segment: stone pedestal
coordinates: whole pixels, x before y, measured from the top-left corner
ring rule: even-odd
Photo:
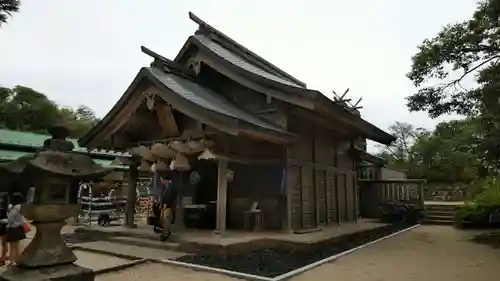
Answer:
[[[95,275],[93,270],[72,264],[63,265],[31,269],[20,267],[13,267],[3,273],[0,277],[0,281],[94,281]]]
[[[66,223],[62,222],[44,223],[37,222],[33,222],[37,230],[35,237],[25,249],[20,257],[19,264],[28,268],[35,268],[63,264],[70,264],[77,260],[77,258],[72,251],[63,240],[60,233],[62,226]]]
[[[93,281],[95,277],[93,270],[72,264],[78,259],[70,248],[65,243],[60,234],[62,226],[65,224],[65,220],[79,210],[79,205],[73,204],[66,205],[23,205],[20,210],[28,219],[32,219],[33,223],[36,228],[36,233],[34,238],[20,256],[19,265],[9,269],[0,276],[0,281]]]

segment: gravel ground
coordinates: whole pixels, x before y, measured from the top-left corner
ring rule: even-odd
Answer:
[[[424,225],[413,230],[386,240],[353,253],[334,262],[326,264],[304,273],[291,279],[293,281],[302,281],[313,280],[317,281],[338,280],[361,281],[426,281],[489,281],[498,279],[498,274],[500,266],[500,251],[490,246],[478,244],[469,240],[479,232],[473,231],[462,231],[446,226],[432,226]]]
[[[281,247],[257,249],[236,254],[226,255],[222,253],[188,255],[177,258],[176,260],[189,263],[202,265],[230,270],[255,275],[269,277],[275,277],[317,261],[345,251],[388,235],[405,228],[408,226],[386,226],[353,234],[331,241],[326,241],[314,244],[302,250]]]

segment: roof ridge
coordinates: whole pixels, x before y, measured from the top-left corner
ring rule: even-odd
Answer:
[[[192,20],[199,25],[199,29],[201,27],[213,34],[219,37],[222,40],[215,40],[219,43],[225,44],[224,43],[231,45],[240,51],[249,55],[256,60],[261,63],[273,70],[291,82],[296,83],[305,88],[306,84],[291,75],[270,62],[258,55],[242,45],[237,42],[233,39],[226,35],[209,24],[202,20],[191,12],[189,12],[189,16],[191,20]]]

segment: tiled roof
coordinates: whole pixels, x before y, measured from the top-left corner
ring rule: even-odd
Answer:
[[[229,101],[223,98],[222,95],[212,92],[211,90],[197,84],[188,80],[170,73],[166,73],[159,69],[155,68],[144,68],[168,88],[193,103],[217,113],[243,121],[253,125],[259,127],[278,132],[287,134],[286,130],[278,126],[265,121],[245,111]]]
[[[43,146],[43,142],[51,136],[29,132],[23,132],[4,129],[0,129],[0,162],[5,161],[12,161],[29,153],[29,152],[24,151],[20,148],[26,148],[35,149]],[[76,139],[69,139],[75,146],[74,151],[88,154],[93,157],[93,161],[104,166],[117,169],[128,169],[128,167],[123,165],[111,165],[112,160],[100,159],[96,157],[104,157],[109,158],[119,156],[129,156],[129,154],[103,150],[91,150],[89,153],[86,148],[79,147]],[[19,147],[19,150],[6,148],[6,146],[15,147]]]
[[[50,137],[49,135],[26,132],[4,129],[0,129],[0,146],[7,145],[23,147],[38,148],[43,146],[44,141]],[[129,153],[123,153],[114,151],[102,150],[98,150],[94,149],[89,151],[85,148],[78,145],[77,139],[67,139],[72,141],[75,147],[74,151],[86,153],[97,156],[106,156],[110,157],[117,156],[129,156]]]
[[[0,149],[0,162],[7,161],[13,161],[19,158],[28,154],[30,153],[28,152],[14,150]],[[106,167],[117,169],[128,169],[128,167],[124,165],[115,165],[111,164],[112,160],[108,160],[98,159],[93,158],[94,162]]]
[[[193,37],[211,51],[223,59],[244,70],[260,76],[273,81],[290,86],[301,88],[305,88],[299,84],[277,76],[253,64],[252,64],[236,54],[225,48],[221,45],[203,35],[194,35]]]

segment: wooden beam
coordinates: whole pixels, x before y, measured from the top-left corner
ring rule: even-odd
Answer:
[[[168,137],[173,136],[179,136],[179,129],[173,114],[172,109],[167,103],[160,103],[155,106],[155,110],[157,115],[158,121],[162,129],[164,134]]]
[[[99,143],[104,141],[110,139],[110,136],[117,132],[130,118],[137,109],[142,103],[144,101],[144,97],[142,94],[144,87],[137,87],[134,93],[131,94],[131,98],[112,120],[108,124],[100,134],[95,137],[94,143]]]
[[[138,172],[138,164],[135,162],[129,166],[129,174],[127,190],[126,211],[126,215],[125,226],[129,228],[135,228],[136,226],[134,222],[135,209],[136,199],[136,191]]]
[[[314,109],[314,103],[312,99],[296,95],[292,95],[281,91],[272,89],[268,87],[264,86],[243,77],[237,74],[233,71],[229,69],[218,63],[208,55],[202,54],[198,54],[197,59],[215,69],[220,73],[224,75],[234,81],[246,87],[254,90],[262,94],[271,96],[273,98],[285,101],[292,104],[305,108],[310,109]]]
[[[216,229],[214,232],[217,234],[224,234],[226,230],[226,224],[227,202],[227,166],[228,162],[224,159],[220,159],[218,162],[217,179],[218,183],[217,196],[216,224]]]

